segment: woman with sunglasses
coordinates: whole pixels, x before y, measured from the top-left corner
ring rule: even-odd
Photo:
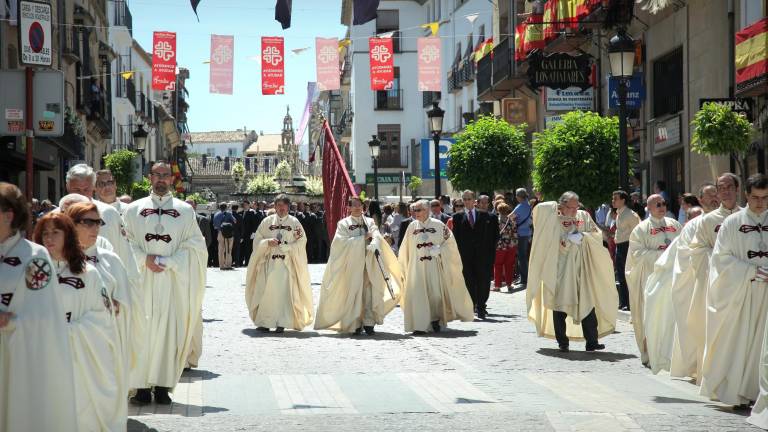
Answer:
[[[78,423],[77,430],[84,431],[125,430],[126,419],[119,407],[124,403],[126,395],[120,393],[115,371],[120,361],[115,329],[108,310],[111,305],[102,280],[96,268],[89,264],[79,244],[75,226],[70,217],[61,213],[50,213],[38,220],[34,233],[34,241],[45,246],[53,260],[52,276],[58,279],[58,293],[62,301],[63,315],[60,319],[65,320],[71,346],[71,355],[74,377],[74,395]]]
[[[86,260],[97,269],[106,287],[106,292],[111,304],[111,313],[119,338],[117,342],[122,354],[121,361],[122,367],[118,367],[117,374],[120,379],[120,394],[127,395],[129,373],[135,364],[145,326],[143,316],[143,307],[137,299],[141,298],[136,285],[131,283],[121,260],[115,253],[99,246],[97,242],[99,230],[103,223],[100,217],[97,206],[92,202],[72,204],[63,212],[72,219],[75,225],[80,245],[86,256]],[[122,404],[120,408],[127,410],[127,404]]]
[[[63,308],[58,292],[59,288],[51,258],[46,249],[25,239],[24,235],[30,224],[30,215],[26,200],[17,186],[0,181],[0,272],[3,282],[0,286],[0,431],[76,431],[77,427],[75,403],[71,397],[73,382],[70,346],[66,329],[61,323]]]

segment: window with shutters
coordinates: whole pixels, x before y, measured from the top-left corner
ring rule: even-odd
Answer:
[[[401,159],[401,132],[399,124],[380,124],[377,126],[378,136],[380,143],[380,153],[378,163],[380,168],[397,168],[403,166]]]
[[[682,111],[684,106],[683,91],[683,51],[681,47],[669,54],[654,61],[653,66],[653,116],[657,118],[665,115],[672,114]]]

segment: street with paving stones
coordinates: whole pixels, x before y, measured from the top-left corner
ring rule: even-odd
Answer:
[[[186,372],[174,392],[172,406],[129,406],[128,431],[206,431],[299,430],[326,431],[432,430],[585,431],[713,431],[758,430],[745,423],[746,414],[698,396],[698,387],[685,380],[671,380],[668,375],[655,376],[639,362],[630,324],[619,320],[616,333],[600,340],[607,345],[605,352],[584,352],[583,343],[571,342],[571,353],[559,353],[555,341],[536,337],[533,325],[526,320],[524,292],[491,292],[488,320],[463,323],[453,321],[445,332],[423,336],[404,334],[402,313],[397,307],[373,336],[340,335],[329,331],[288,331],[283,334],[257,332],[249,318],[244,298],[245,269],[225,272],[210,268],[203,311],[204,346],[198,369]],[[310,265],[313,293],[317,304],[324,265]]]

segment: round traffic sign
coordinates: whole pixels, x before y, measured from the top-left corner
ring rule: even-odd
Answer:
[[[39,21],[35,21],[30,25],[29,32],[29,41],[30,47],[34,53],[39,53],[42,51],[44,45],[45,39],[45,34],[42,26]]]

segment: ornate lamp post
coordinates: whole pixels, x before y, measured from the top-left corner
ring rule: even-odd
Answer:
[[[372,139],[368,143],[370,149],[371,155],[373,161],[374,177],[374,198],[377,202],[379,200],[378,189],[378,160],[380,152],[380,144],[381,144],[376,135],[372,135]]]
[[[433,108],[427,112],[430,124],[430,130],[434,143],[434,157],[435,171],[434,175],[435,183],[435,197],[438,198],[441,196],[440,162],[439,145],[443,127],[443,122],[445,111],[439,108],[438,102],[433,102]]]
[[[609,40],[608,52],[612,77],[617,80],[619,101],[619,137],[620,141],[619,156],[619,187],[629,193],[628,154],[627,131],[627,90],[634,71],[635,45],[634,40],[628,35],[624,29],[620,29],[616,35]]]

